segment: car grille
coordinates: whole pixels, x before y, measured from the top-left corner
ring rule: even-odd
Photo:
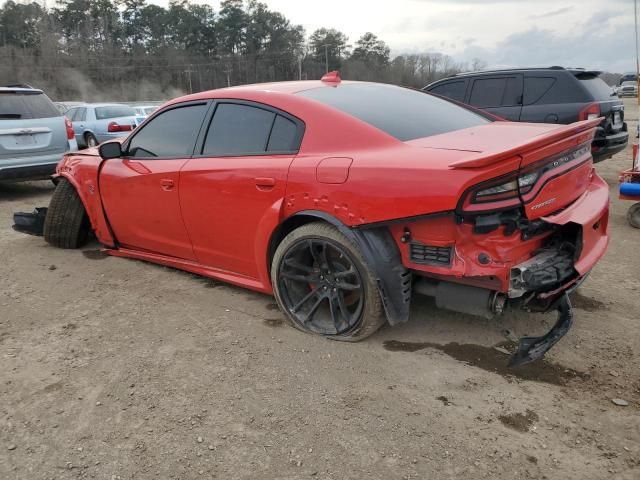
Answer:
[[[409,246],[410,258],[412,262],[420,264],[444,266],[450,266],[451,264],[453,246],[444,246],[446,247],[425,245],[417,242],[411,242]]]

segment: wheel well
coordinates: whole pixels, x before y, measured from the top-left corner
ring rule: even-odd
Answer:
[[[290,217],[280,224],[273,233],[270,240],[268,249],[267,268],[270,274],[273,257],[278,246],[285,237],[294,230],[308,223],[317,222],[330,223],[316,216],[302,214]]]

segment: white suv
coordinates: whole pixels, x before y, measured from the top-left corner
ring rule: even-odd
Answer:
[[[66,117],[62,115],[52,102],[41,90],[25,85],[12,85],[0,88],[0,181],[18,181],[48,178],[55,170],[57,164],[66,152],[78,149],[71,123]]]

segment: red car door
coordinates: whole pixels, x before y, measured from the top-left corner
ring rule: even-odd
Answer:
[[[198,261],[205,265],[253,278],[258,278],[255,251],[256,233],[262,220],[272,207],[284,198],[289,167],[298,149],[304,126],[298,121],[281,112],[245,102],[225,102],[218,103],[202,146],[201,154],[187,162],[180,174],[180,194],[183,216]]]
[[[123,158],[106,160],[100,172],[100,190],[106,215],[119,243],[123,246],[191,260],[195,259],[192,246],[181,215],[179,191],[179,172],[192,156],[197,138],[208,108],[208,102],[171,106],[156,115],[122,145],[125,151]]]

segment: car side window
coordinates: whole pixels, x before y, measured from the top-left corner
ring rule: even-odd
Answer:
[[[85,107],[81,107],[75,112],[74,119],[76,121],[85,121],[86,119],[86,114],[87,110]]]
[[[504,106],[517,106],[522,104],[523,98],[522,86],[522,82],[520,77],[507,77],[506,80],[505,89],[501,105]]]
[[[270,134],[277,115],[273,112],[260,108],[242,104],[221,103],[217,106],[207,133],[202,154],[206,156],[247,155],[263,153],[267,151]]]
[[[267,147],[267,152],[290,152],[298,150],[300,141],[298,137],[298,129],[296,124],[292,121],[280,115],[276,115],[270,135]]]
[[[77,108],[71,108],[67,110],[64,115],[71,121],[75,120],[74,119],[75,113],[77,112]]]
[[[477,79],[474,81],[469,102],[472,105],[478,107],[496,107],[501,106],[506,84],[506,78],[488,78],[486,79]]]
[[[135,133],[128,146],[128,156],[138,158],[186,158],[192,155],[196,140],[207,110],[207,103],[175,107],[160,113]]]
[[[556,79],[552,77],[525,77],[524,82],[524,104],[529,105],[533,104],[540,100],[549,90],[553,85],[555,83]]]
[[[440,84],[429,90],[429,92],[442,96],[450,98],[457,101],[463,102],[465,95],[466,85],[465,81],[456,81],[452,82],[448,82]]]

